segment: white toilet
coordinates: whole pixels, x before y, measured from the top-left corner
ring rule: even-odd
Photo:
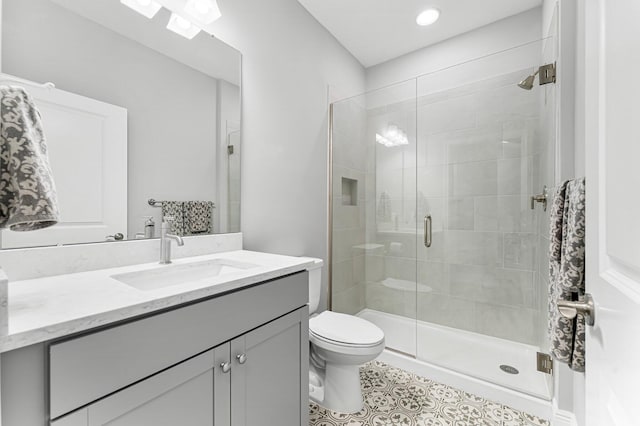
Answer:
[[[377,357],[383,350],[385,346],[384,332],[371,322],[354,316],[328,311],[316,315],[321,293],[321,260],[317,260],[315,264],[309,268],[309,295],[310,319],[309,323],[310,351],[309,391],[311,400],[333,411],[344,413],[353,413],[362,409],[363,401],[360,384],[359,367]]]

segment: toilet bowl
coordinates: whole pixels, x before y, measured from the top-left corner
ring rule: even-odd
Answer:
[[[309,328],[310,350],[309,390],[311,400],[332,411],[343,413],[352,413],[362,410],[363,404],[359,371],[360,366],[378,357],[385,347],[384,332],[369,321],[350,315],[329,311],[315,315],[320,297],[320,270],[323,261],[317,260],[313,267],[309,267],[310,313]]]

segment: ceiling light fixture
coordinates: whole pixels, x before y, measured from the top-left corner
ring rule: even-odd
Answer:
[[[217,0],[187,0],[184,9],[185,14],[197,25],[205,26],[210,24],[222,16],[216,1]]]
[[[399,129],[397,125],[391,124],[385,130],[382,135],[376,133],[376,142],[387,147],[391,147],[407,145],[409,144],[408,138],[405,132]]]
[[[150,19],[159,11],[162,6],[154,0],[121,0],[121,3],[125,5],[146,17]]]
[[[200,29],[187,19],[186,19],[175,13],[172,13],[168,24],[166,28],[188,39],[194,38],[200,31]]]
[[[430,25],[434,23],[439,19],[440,15],[440,11],[434,8],[430,8],[425,10],[418,15],[416,19],[416,23],[421,26],[426,26]]]

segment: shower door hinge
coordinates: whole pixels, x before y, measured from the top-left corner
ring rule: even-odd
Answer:
[[[556,64],[554,63],[544,65],[539,68],[539,85],[543,85],[556,82]]]
[[[553,361],[551,355],[545,353],[537,352],[537,370],[544,373],[549,374],[553,374]]]

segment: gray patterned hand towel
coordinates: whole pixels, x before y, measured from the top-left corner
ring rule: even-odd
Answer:
[[[181,236],[185,236],[184,210],[185,206],[185,202],[173,201],[162,201],[162,215],[163,221],[168,217],[172,217],[171,226],[171,233]]]
[[[30,231],[44,228],[57,224],[59,215],[56,191],[48,157],[46,141],[39,113],[30,97],[23,88],[3,85],[0,90],[0,228],[7,228],[14,231]]]
[[[551,352],[557,360],[568,364],[570,368],[576,371],[585,371],[585,317],[579,313],[575,319],[567,319],[559,313],[557,306],[558,300],[578,300],[585,295],[585,182],[584,178],[563,183],[558,189],[554,197],[551,213],[550,236],[550,284],[549,307],[549,333],[551,340]]]
[[[186,230],[191,234],[211,234],[213,230],[212,222],[213,210],[214,206],[213,202],[207,201],[190,201],[185,203]]]

